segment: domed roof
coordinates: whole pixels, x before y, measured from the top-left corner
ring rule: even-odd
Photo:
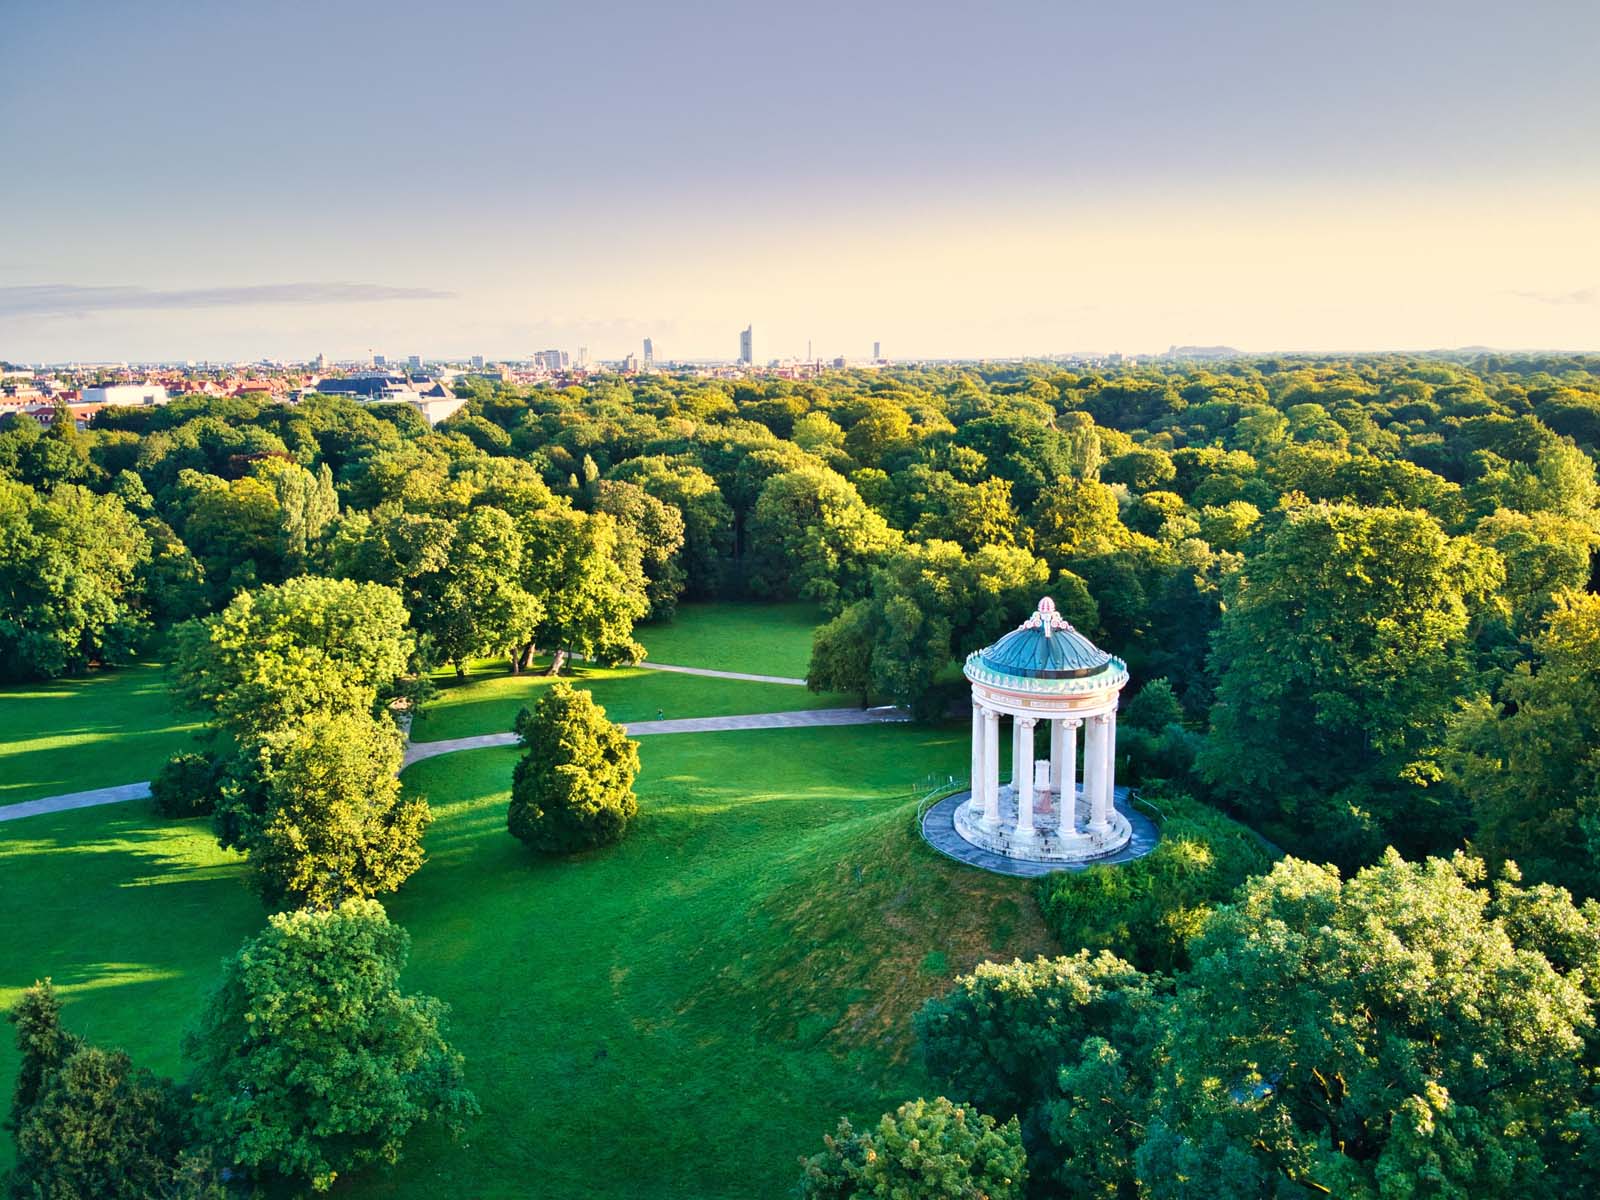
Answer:
[[[1012,681],[1028,690],[1074,691],[1105,686],[1120,686],[1126,679],[1126,667],[1119,659],[1097,647],[1061,616],[1049,596],[1040,600],[1037,611],[1024,623],[989,646],[968,657],[967,676],[1003,686]]]

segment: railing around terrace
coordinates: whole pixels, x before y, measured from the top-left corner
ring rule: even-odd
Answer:
[[[931,774],[923,777],[916,790],[920,795],[913,818],[913,830],[920,835],[923,820],[931,807],[950,795],[970,789],[970,782],[967,778],[948,775]]]

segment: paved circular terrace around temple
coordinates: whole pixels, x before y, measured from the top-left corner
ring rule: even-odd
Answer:
[[[1134,807],[1127,788],[1115,788],[1114,805],[1116,812],[1128,824],[1130,836],[1118,849],[1101,857],[1068,861],[1042,861],[1005,855],[973,844],[956,829],[957,812],[971,797],[970,789],[954,792],[931,805],[920,819],[922,837],[938,852],[963,863],[996,873],[1021,877],[1036,877],[1060,871],[1081,871],[1098,864],[1115,865],[1141,858],[1153,850],[1159,839],[1158,829],[1152,820]]]

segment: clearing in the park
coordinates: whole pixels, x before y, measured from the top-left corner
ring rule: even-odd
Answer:
[[[560,861],[538,858],[505,832],[514,747],[449,754],[410,767],[403,781],[433,805],[426,864],[385,906],[414,939],[403,985],[451,1004],[450,1033],[484,1109],[461,1146],[426,1131],[409,1143],[400,1168],[350,1179],[351,1196],[519,1195],[532,1178],[546,1195],[707,1198],[783,1195],[794,1181],[796,1148],[813,1145],[842,1112],[865,1121],[926,1088],[909,1027],[916,1007],[980,961],[1058,952],[1023,881],[975,870],[938,855],[917,835],[917,802],[928,778],[965,775],[969,753],[966,723],[781,729],[643,738],[637,832],[621,845]],[[241,857],[218,848],[206,820],[163,821],[145,801],[0,823],[0,903],[13,919],[0,947],[0,1006],[39,976],[54,976],[70,1028],[98,1044],[121,1047],[158,1072],[181,1075],[180,1040],[216,979],[219,961],[262,926],[261,904],[241,883]],[[797,710],[841,702],[791,686],[647,671],[579,671],[576,686],[591,686],[615,716],[632,719]],[[785,675],[801,668],[815,614],[722,605],[685,608],[670,636],[640,630],[654,658],[687,666],[695,628],[713,629],[714,669]],[[447,689],[420,737],[502,730],[548,679],[480,672]],[[18,1060],[9,1038],[0,1043],[0,1077],[13,1078]]]

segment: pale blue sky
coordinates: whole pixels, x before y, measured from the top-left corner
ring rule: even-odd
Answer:
[[[240,5],[3,0],[5,64],[0,70],[0,358],[301,356],[360,352],[515,355],[551,345],[617,356],[653,334],[660,356],[733,356],[739,327],[755,322],[758,355],[866,353],[875,338],[894,356],[1008,354],[1224,342],[1252,349],[1600,345],[1600,5],[1584,0],[1519,3],[876,3],[755,4],[302,2]]]

